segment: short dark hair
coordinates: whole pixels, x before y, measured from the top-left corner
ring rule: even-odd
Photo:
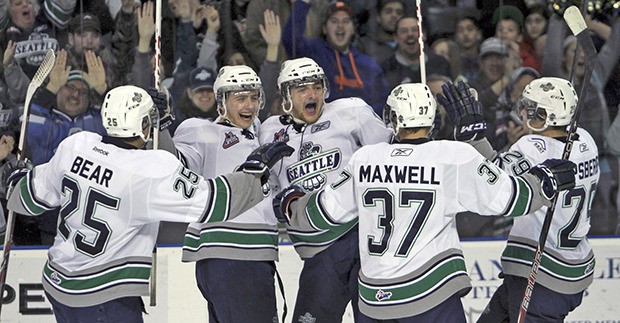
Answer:
[[[380,13],[384,6],[390,3],[395,2],[401,3],[406,12],[407,7],[406,2],[403,0],[378,0],[377,3],[376,10],[377,8],[377,13]]]

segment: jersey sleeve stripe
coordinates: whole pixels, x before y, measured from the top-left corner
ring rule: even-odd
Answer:
[[[210,213],[207,217],[207,222],[219,222],[227,220],[230,210],[230,196],[231,191],[229,182],[222,176],[221,176],[209,181],[212,185],[214,198],[211,200]]]
[[[511,198],[511,202],[509,205],[508,212],[504,214],[512,217],[524,215],[529,213],[532,200],[533,196],[532,189],[526,181],[519,177],[511,177],[513,190],[513,195]]]
[[[211,194],[209,194],[207,203],[206,203],[203,215],[200,217],[199,222],[203,222],[204,223],[208,218],[212,211],[214,202],[213,202],[215,191],[213,180],[207,180],[208,187]]]
[[[329,212],[325,210],[320,198],[324,191],[320,191],[320,192],[313,194],[308,203],[306,209],[310,221],[313,226],[314,227],[321,230],[328,230],[333,228],[338,227],[342,224],[335,221],[329,216]]]
[[[20,181],[19,184],[20,195],[22,204],[29,213],[33,215],[39,215],[49,210],[53,210],[53,207],[49,206],[45,201],[39,200],[34,192],[32,181],[32,172],[29,172],[24,180]]]

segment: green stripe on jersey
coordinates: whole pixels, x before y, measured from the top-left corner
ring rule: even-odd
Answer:
[[[30,180],[30,174],[29,174],[18,182],[19,188],[21,194],[23,206],[33,215],[39,215],[43,213],[49,209],[44,207],[40,204],[36,202],[31,194],[31,191],[29,186]]]
[[[229,187],[221,177],[217,177],[213,180],[215,188],[214,192],[215,196],[214,200],[211,214],[209,217],[207,222],[221,222],[226,220],[228,215],[229,209],[229,204],[230,194]]]
[[[548,257],[546,253],[543,254],[540,267],[544,268],[548,271],[569,280],[577,280],[585,278],[590,274],[594,267],[595,263],[595,259],[593,258],[584,263],[576,264],[570,264],[557,259]],[[502,255],[503,260],[512,261],[516,260],[521,263],[526,262],[527,266],[531,266],[532,259],[534,258],[535,250],[512,244],[509,241]]]
[[[278,244],[278,233],[252,232],[245,231],[231,232],[232,229],[221,229],[217,230],[210,229],[201,231],[200,238],[193,235],[186,234],[184,240],[184,246],[194,249],[199,248],[202,244],[217,243],[222,243],[255,246],[262,246],[266,245],[275,246]],[[219,231],[221,230],[227,230],[225,231]]]
[[[375,303],[379,302],[382,304],[389,305],[395,303],[401,303],[410,301],[414,301],[422,296],[426,297],[429,291],[438,289],[450,279],[457,276],[466,275],[466,267],[463,257],[454,257],[440,263],[428,272],[413,280],[396,284],[385,285],[380,287],[366,285],[360,279],[359,288],[360,297],[368,303]]]
[[[130,263],[108,269],[101,272],[89,275],[81,275],[74,277],[64,275],[50,267],[46,262],[43,272],[49,282],[58,289],[66,293],[77,293],[87,291],[94,291],[107,285],[116,284],[123,282],[128,282],[137,283],[141,281],[147,283],[150,276],[151,265],[147,264],[135,264]]]
[[[532,199],[533,193],[530,188],[527,184],[522,178],[518,177],[514,177],[517,183],[517,189],[515,201],[511,207],[512,211],[507,216],[519,216],[527,214]]]

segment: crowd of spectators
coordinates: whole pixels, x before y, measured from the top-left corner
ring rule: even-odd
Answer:
[[[227,65],[249,65],[260,75],[264,86],[266,106],[259,114],[261,120],[282,112],[282,99],[276,85],[280,63],[287,59],[308,56],[322,66],[328,78],[330,94],[327,101],[345,97],[362,97],[380,117],[389,91],[398,84],[421,81],[421,63],[425,66],[427,84],[436,91],[448,81],[460,80],[468,82],[477,92],[488,124],[487,138],[498,152],[514,143],[526,131],[513,112],[516,101],[527,83],[542,76],[562,77],[573,81],[577,89],[581,90],[586,60],[561,17],[561,11],[571,2],[559,1],[555,9],[544,0],[498,2],[479,0],[422,1],[422,13],[446,11],[442,21],[422,19],[424,62],[420,62],[419,25],[414,0],[219,0],[163,0],[161,27],[162,79],[174,102],[176,119],[170,133],[186,118],[217,118],[213,82],[220,67]],[[56,50],[58,58],[48,81],[34,94],[29,120],[24,152],[36,165],[48,161],[59,142],[76,131],[103,132],[99,111],[105,92],[119,85],[132,84],[147,89],[154,86],[154,2],[139,0],[8,0],[0,2],[0,46],[3,58],[0,70],[0,158],[10,160],[14,154],[3,153],[18,140],[21,114],[28,85],[48,49]],[[587,101],[583,106],[580,125],[593,135],[600,152],[598,168],[601,178],[591,212],[592,234],[619,234],[618,160],[620,87],[620,8],[588,13],[585,20],[598,50],[592,81],[585,86]],[[48,243],[57,221],[56,213],[47,220],[18,219],[16,237],[17,244]],[[463,236],[502,236],[502,224],[491,225],[475,215],[464,215],[458,224]],[[436,123],[442,126],[435,135],[441,139],[450,138],[450,127],[441,107]]]

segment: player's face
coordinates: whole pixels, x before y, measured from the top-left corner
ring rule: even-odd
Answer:
[[[345,51],[348,47],[354,35],[354,26],[350,16],[345,11],[339,10],[331,15],[323,27],[323,31],[326,36],[327,42],[335,49],[339,51]]]
[[[72,34],[69,34],[68,39],[69,43],[74,46],[73,47],[76,53],[81,54],[88,50],[98,53],[101,46],[101,35],[99,32],[92,30],[85,30],[81,33],[78,31]]]
[[[290,90],[291,99],[293,106],[292,112],[293,116],[309,124],[315,123],[321,115],[324,103],[324,88],[321,81],[306,83],[296,86],[292,86]]]
[[[380,27],[385,31],[391,34],[395,32],[396,28],[396,22],[402,17],[404,13],[404,8],[401,2],[392,2],[385,5],[381,10],[377,19]]]
[[[249,128],[257,115],[260,107],[260,94],[258,90],[253,90],[251,91],[241,91],[229,92],[226,99],[226,113],[225,117],[233,124],[241,128]]]
[[[202,111],[205,112],[209,111],[213,109],[215,105],[215,95],[212,89],[204,88],[200,88],[194,91],[190,89],[187,90],[189,97],[196,107]]]
[[[76,117],[86,112],[89,103],[88,90],[87,86],[81,81],[77,80],[73,80],[68,82],[61,88],[57,94],[57,106],[59,110],[71,117]]]
[[[396,38],[398,45],[398,50],[402,53],[409,56],[419,54],[419,44],[418,40],[419,34],[417,19],[413,18],[402,18],[398,23],[396,31]]]

